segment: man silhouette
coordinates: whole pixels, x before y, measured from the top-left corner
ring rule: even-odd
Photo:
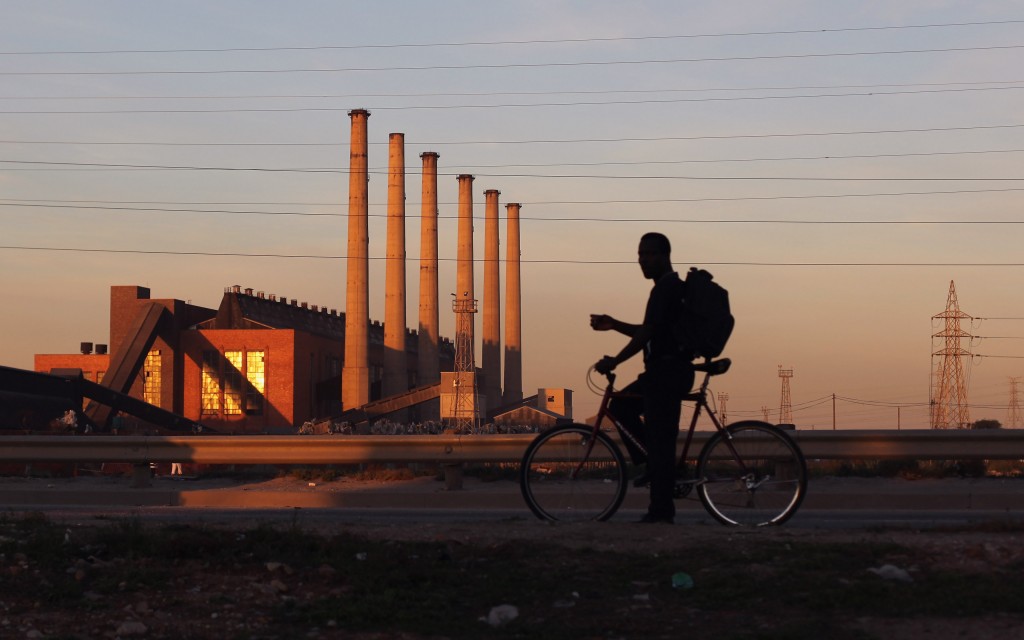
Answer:
[[[631,338],[616,356],[605,356],[593,366],[604,375],[639,352],[644,353],[644,373],[621,391],[633,397],[614,398],[609,409],[625,429],[644,445],[647,451],[646,456],[628,436],[623,439],[635,465],[646,464],[646,471],[634,481],[637,486],[650,483],[650,500],[647,512],[639,523],[673,523],[675,513],[674,497],[676,441],[678,437],[681,402],[693,385],[694,373],[692,366],[693,353],[685,351],[678,343],[673,329],[684,303],[685,283],[672,268],[670,243],[667,237],[659,233],[647,233],[641,237],[638,249],[638,261],[644,277],[654,282],[646,307],[642,324],[629,324],[603,314],[592,314],[590,318],[591,328],[600,331],[614,330]]]

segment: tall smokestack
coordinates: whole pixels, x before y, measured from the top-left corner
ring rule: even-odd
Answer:
[[[369,402],[368,331],[369,318],[368,303],[368,175],[367,152],[367,121],[370,113],[362,108],[349,112],[351,119],[348,241],[346,308],[346,326],[344,356],[344,366],[342,374],[342,402],[345,410],[361,406]]]
[[[418,369],[419,385],[433,384],[440,381],[439,338],[438,247],[437,162],[439,155],[434,152],[426,152],[420,155],[422,162],[421,237],[419,294]],[[430,407],[431,413],[423,412],[424,419],[439,419],[437,407]]]
[[[392,133],[389,137],[389,157],[385,305],[383,376],[382,385],[382,396],[387,397],[409,390],[406,349],[405,198],[405,176],[404,133]]]
[[[501,377],[500,303],[499,240],[498,203],[499,191],[491,189],[485,191],[485,228],[482,344],[481,365],[485,386],[483,390],[486,398],[488,410],[501,405]]]
[[[473,209],[472,183],[474,179],[473,175],[463,174],[457,177],[458,183],[458,239],[457,262],[457,286],[455,294],[458,300],[475,300],[474,282]],[[471,322],[468,328],[469,334],[467,338],[470,345],[475,344],[475,322]]]
[[[504,387],[503,400],[505,404],[522,400],[522,363],[520,249],[520,203],[510,203],[506,205],[507,219],[506,297],[504,372]]]

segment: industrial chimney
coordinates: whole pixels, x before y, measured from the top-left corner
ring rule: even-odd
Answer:
[[[508,203],[506,207],[507,216],[506,299],[503,403],[506,404],[522,400],[522,355],[521,312],[520,208],[520,203]]]
[[[484,192],[485,198],[484,272],[481,367],[484,378],[484,394],[487,400],[488,411],[501,405],[501,352],[500,329],[500,290],[498,208],[499,191],[491,189]]]
[[[404,133],[392,133],[389,137],[389,156],[385,306],[382,396],[388,397],[408,390],[408,366],[406,352],[406,285],[405,262],[406,257],[405,242],[405,180]]]
[[[437,162],[439,155],[434,152],[421,153],[422,165],[421,233],[419,294],[418,375],[420,386],[440,382],[439,338],[438,243]],[[433,401],[421,409],[421,417],[426,420],[439,420],[439,405],[437,401]]]
[[[458,184],[458,237],[457,260],[457,285],[455,295],[458,300],[470,301],[475,300],[474,282],[473,205],[472,184],[474,179],[473,175],[464,174],[457,176]],[[474,345],[475,323],[471,323],[468,328],[469,334],[467,338],[470,345]]]
[[[369,402],[368,335],[369,314],[368,305],[368,186],[367,121],[370,113],[362,108],[350,111],[351,125],[349,184],[349,210],[345,339],[341,397],[344,409],[356,408]]]

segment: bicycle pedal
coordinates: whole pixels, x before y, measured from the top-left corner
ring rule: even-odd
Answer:
[[[693,483],[689,481],[678,482],[678,480],[674,486],[673,495],[675,499],[681,499],[687,497],[691,492],[693,487]]]

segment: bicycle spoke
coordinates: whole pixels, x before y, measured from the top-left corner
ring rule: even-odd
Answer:
[[[622,502],[626,488],[624,464],[617,446],[601,433],[595,438],[592,428],[582,425],[572,425],[554,429],[538,437],[524,455],[520,479],[523,496],[533,512],[542,519],[565,521],[590,520],[604,520],[611,516]]]
[[[806,467],[802,455],[790,438],[770,425],[754,422],[733,424],[726,432],[714,435],[702,451],[699,463],[700,484],[699,495],[711,515],[721,522],[732,525],[755,526],[779,524],[789,518],[798,507],[806,489]]]

